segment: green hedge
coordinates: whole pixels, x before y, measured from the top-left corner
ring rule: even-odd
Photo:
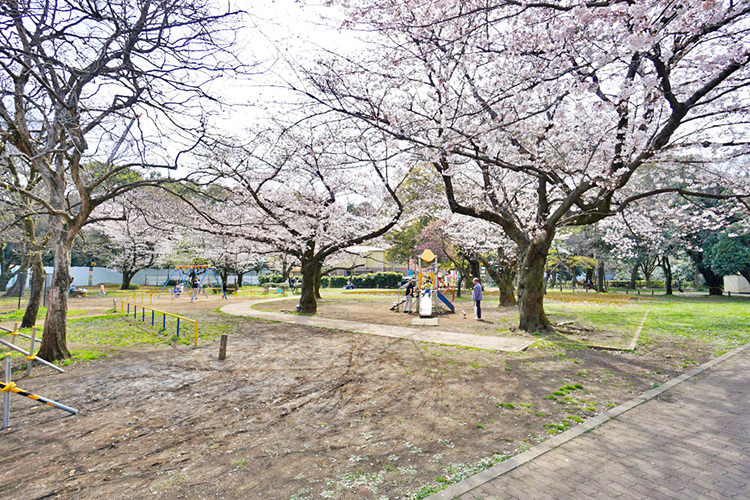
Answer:
[[[665,288],[665,282],[662,280],[650,280],[647,284],[645,280],[635,280],[636,288]],[[630,280],[612,280],[606,282],[608,286],[612,287],[621,288],[629,288],[631,283]],[[676,281],[677,280],[673,281],[673,286],[676,286]]]
[[[261,285],[267,283],[279,283],[283,281],[282,276],[281,274],[268,274],[264,275],[260,275],[258,276],[258,280]]]
[[[321,287],[332,288],[344,288],[350,280],[355,288],[397,288],[399,283],[403,278],[402,273],[392,272],[378,272],[366,274],[350,276],[323,276],[321,279]]]

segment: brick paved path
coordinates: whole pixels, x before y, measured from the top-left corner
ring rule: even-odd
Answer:
[[[719,499],[750,498],[750,348],[746,347],[734,355],[715,364],[701,373],[677,384],[642,404],[638,401],[614,418],[586,433],[574,438],[503,474],[503,464],[482,473],[446,490],[433,498],[487,499],[640,498]]]

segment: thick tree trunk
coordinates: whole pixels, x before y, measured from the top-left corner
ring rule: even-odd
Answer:
[[[37,251],[30,254],[31,274],[31,278],[30,297],[21,324],[21,328],[28,328],[33,327],[36,323],[43,292],[46,275],[44,271],[41,252]]]
[[[671,264],[667,255],[663,255],[661,259],[660,264],[662,268],[665,278],[666,295],[673,295],[673,290],[672,283],[673,279],[671,267]]]
[[[129,270],[124,270],[122,271],[122,275],[121,290],[125,290],[129,289],[131,282],[132,279],[136,273],[136,271],[134,271],[127,269]]]
[[[504,267],[500,269],[500,282],[498,282],[499,290],[499,305],[505,307],[517,306],[514,285],[515,271],[513,267]]]
[[[322,265],[318,266],[315,278],[315,295],[316,299],[320,299],[322,298],[320,292],[322,273]]]
[[[467,259],[469,264],[469,268],[471,273],[471,278],[467,281],[469,282],[473,281],[473,278],[476,277],[481,279],[481,268],[480,263],[478,259]]]
[[[309,260],[303,260],[301,268],[302,270],[302,279],[301,294],[298,308],[298,312],[305,313],[316,313],[317,309],[316,286],[317,280],[320,276],[322,264],[313,258]]]
[[[710,267],[703,263],[703,253],[693,250],[686,250],[687,255],[690,257],[697,269],[703,277],[709,290],[709,295],[719,296],[723,295],[723,278],[714,272]]]
[[[460,274],[460,278],[457,280],[456,285],[456,297],[459,298],[461,297],[461,292],[462,286],[464,279],[463,274]]]
[[[604,260],[600,258],[598,262],[597,269],[597,284],[596,282],[597,291],[602,293],[606,292],[604,275],[605,273],[604,264]]]
[[[546,265],[546,258],[553,235],[543,240],[534,240],[528,246],[519,249],[518,294],[519,320],[519,329],[530,332],[547,330],[550,324],[545,314],[543,305],[544,291],[544,272]]]
[[[630,288],[634,290],[636,289],[636,283],[638,275],[638,265],[637,263],[632,266],[631,270],[630,281]]]
[[[513,266],[505,266],[498,268],[494,266],[484,257],[480,255],[480,259],[487,272],[493,280],[497,283],[499,290],[499,301],[498,306],[503,307],[516,306],[517,304],[513,283],[514,277],[514,271]]]
[[[53,235],[54,267],[51,287],[48,292],[48,306],[40,349],[37,355],[48,361],[70,358],[70,353],[67,347],[66,335],[67,325],[66,321],[68,302],[68,294],[70,283],[70,271],[72,240],[67,238],[68,230],[62,229],[57,229],[58,234]]]

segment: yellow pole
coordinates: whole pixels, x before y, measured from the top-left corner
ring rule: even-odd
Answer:
[[[198,322],[194,323],[194,346],[197,347],[198,345],[198,327],[197,323]]]

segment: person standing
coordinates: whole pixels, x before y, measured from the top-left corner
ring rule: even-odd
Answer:
[[[475,319],[477,320],[481,320],[481,309],[482,291],[482,287],[477,276],[473,280],[473,288],[472,299],[475,304],[475,312],[476,310]]]
[[[405,290],[405,296],[404,313],[412,313],[412,302],[414,294],[415,282],[412,278],[408,283]]]

